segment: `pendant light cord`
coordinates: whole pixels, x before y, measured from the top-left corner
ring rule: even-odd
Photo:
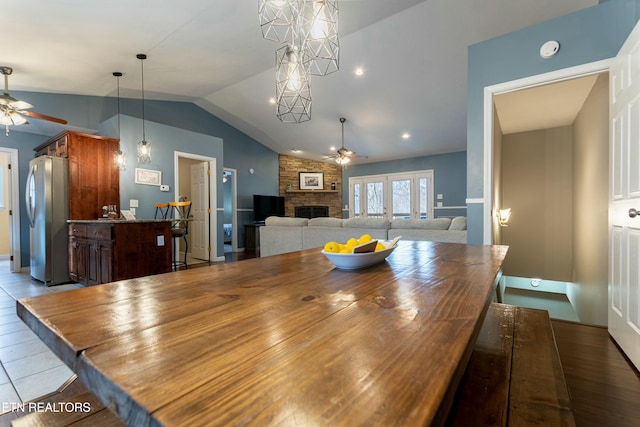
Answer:
[[[117,120],[118,126],[118,139],[120,139],[121,135],[120,110],[120,96],[119,79],[122,74],[122,73],[117,72],[112,73],[116,76],[117,80],[117,110],[118,116]]]
[[[143,136],[142,140],[146,143],[145,127],[145,106],[144,83],[144,65],[143,67],[144,60],[148,57],[144,54],[139,54],[138,53],[137,58],[141,60],[141,76],[142,98],[142,106]]]

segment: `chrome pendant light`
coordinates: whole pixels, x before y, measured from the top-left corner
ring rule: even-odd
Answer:
[[[142,132],[142,140],[137,143],[137,159],[138,163],[142,164],[147,163],[151,163],[151,144],[146,140],[145,129],[145,108],[144,85],[144,68],[143,64],[145,59],[147,59],[147,54],[137,54],[136,57],[140,60],[141,64],[142,88]]]
[[[118,132],[118,150],[114,154],[114,163],[117,168],[121,171],[126,170],[126,157],[124,152],[122,151],[120,143],[121,134],[120,117],[120,94],[119,79],[123,74],[120,72],[113,72],[113,76],[115,76],[117,81],[117,110]]]

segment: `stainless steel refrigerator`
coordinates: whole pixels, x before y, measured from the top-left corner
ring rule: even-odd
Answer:
[[[41,156],[31,160],[26,185],[26,204],[30,225],[30,273],[33,278],[42,282],[47,286],[70,282],[68,271],[68,229],[67,225],[68,213],[68,162],[66,158],[46,156]]]

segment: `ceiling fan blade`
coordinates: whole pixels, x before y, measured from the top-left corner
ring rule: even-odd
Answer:
[[[19,111],[20,114],[28,116],[33,118],[45,120],[65,125],[69,122],[65,120],[50,116],[30,111]]]
[[[34,107],[27,102],[18,100],[12,97],[6,93],[0,95],[0,105],[8,107],[15,110],[20,109],[26,109]]]
[[[11,108],[18,110],[29,109],[34,107],[30,104],[24,101],[19,100],[15,100],[15,101],[8,103],[7,105]]]

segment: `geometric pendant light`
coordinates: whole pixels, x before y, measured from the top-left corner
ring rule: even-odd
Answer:
[[[334,72],[339,69],[338,12],[337,0],[317,0],[304,2],[302,18],[302,24],[303,38],[305,42],[305,64],[311,75],[323,76]]]
[[[276,50],[276,115],[281,121],[300,123],[311,119],[311,106],[310,75],[324,76],[339,70],[338,9],[338,0],[260,0],[258,14],[263,37],[282,44],[282,47]]]
[[[145,129],[145,109],[144,86],[144,70],[143,63],[147,56],[146,54],[137,54],[136,56],[141,62],[142,90],[142,140],[137,143],[137,159],[138,163],[151,163],[151,144],[146,140]]]
[[[291,122],[300,123],[311,119],[311,96],[309,74],[301,58],[302,56],[300,47],[292,44],[287,44],[276,51],[276,100],[277,110],[276,114],[279,119],[284,122]]]

